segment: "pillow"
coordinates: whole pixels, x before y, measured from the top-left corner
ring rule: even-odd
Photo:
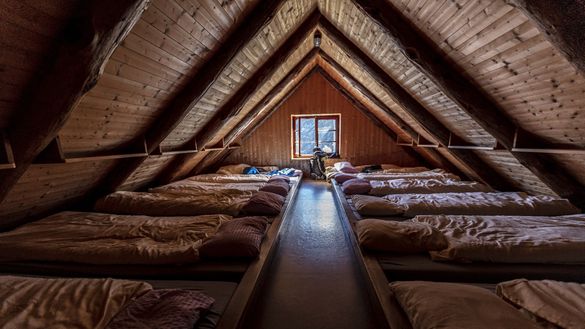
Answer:
[[[390,289],[406,314],[414,329],[457,328],[480,329],[507,328],[513,328],[532,329],[541,328],[531,321],[510,305],[485,288],[464,284],[415,281],[398,282],[390,283]]]
[[[290,178],[288,176],[280,175],[273,175],[275,176],[271,176],[268,181],[269,182],[276,180],[283,180],[287,182],[288,183],[290,182]]]
[[[354,175],[342,173],[338,173],[334,175],[333,178],[338,184],[342,184],[347,181],[351,179],[355,179],[357,177]]]
[[[268,226],[267,218],[263,217],[243,217],[241,218],[236,218],[222,224],[215,235],[204,242],[199,249],[200,255],[205,258],[253,257],[257,257],[260,252],[260,245]]]
[[[254,194],[242,208],[241,212],[246,215],[260,215],[275,216],[279,214],[285,201],[285,197],[271,192],[259,191],[258,193]]]
[[[352,174],[359,173],[359,170],[355,169],[357,168],[349,167],[344,167],[339,170],[339,171],[343,173]]]
[[[341,187],[343,192],[348,195],[357,194],[368,194],[371,189],[371,187],[370,182],[364,179],[353,178],[348,180],[343,183]]]
[[[333,167],[339,171],[342,169],[340,168],[349,167],[353,168],[353,166],[350,162],[344,161],[339,161],[341,162],[336,162]]]
[[[273,193],[286,197],[290,188],[289,184],[285,181],[281,180],[272,180],[274,181],[270,181],[258,190],[262,191],[269,192]]]
[[[242,174],[245,168],[250,167],[252,166],[245,164],[237,164],[235,165],[228,165],[220,167],[217,172],[219,174]]]
[[[351,198],[354,206],[360,215],[365,216],[392,216],[403,215],[407,209],[407,207],[390,201],[380,197],[365,195],[353,195]]]
[[[381,251],[408,253],[415,253],[427,251],[441,250],[447,248],[448,244],[446,237],[437,229],[430,225],[416,222],[407,221],[401,222],[389,220],[369,219],[366,219],[356,222],[356,229],[359,241],[361,246],[367,249]]]

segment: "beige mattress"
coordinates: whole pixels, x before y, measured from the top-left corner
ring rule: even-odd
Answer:
[[[473,192],[469,193],[453,193],[389,195],[382,197],[403,210],[403,216],[412,217],[418,215],[436,214],[455,215],[506,215],[535,216],[539,215],[548,216],[578,214],[579,210],[571,204],[568,200],[556,197],[543,195],[531,196],[521,192],[502,192],[496,193]]]
[[[413,178],[400,178],[402,179],[382,180],[375,180],[369,181],[372,187],[369,193],[370,195],[383,196],[390,194],[399,194],[414,193],[421,194],[442,193],[453,192],[457,193],[470,192],[494,192],[490,187],[480,183],[471,181],[462,181],[447,179],[441,179],[431,178],[427,179]]]
[[[233,219],[229,215],[210,215],[187,217],[155,217],[76,212],[62,212],[38,221],[24,225],[14,230],[0,234],[0,261],[29,261],[70,262],[94,264],[184,264],[197,262],[199,258],[198,249],[203,239],[215,234],[221,223]]]
[[[29,329],[60,328],[93,329],[105,328],[112,318],[129,304],[133,299],[153,289],[149,283],[122,280],[106,279],[53,279],[6,276],[0,276],[0,328],[25,328]]]
[[[440,169],[431,170],[419,172],[385,172],[365,173],[361,173],[357,174],[357,178],[360,178],[368,180],[386,180],[408,178],[428,179],[431,178],[440,179],[461,180],[457,175],[452,174]]]
[[[154,216],[190,216],[212,214],[226,214],[232,216],[236,216],[244,205],[251,197],[256,192],[234,189],[201,191],[198,193],[189,189],[183,193],[179,188],[171,192],[157,193],[120,191],[111,194],[97,201],[94,207],[95,211],[100,212],[118,214],[132,214]]]
[[[580,215],[551,217],[541,216],[417,216],[412,221],[428,224],[436,228],[444,234],[448,241],[448,247],[442,250],[429,252],[433,260],[466,262],[473,261],[509,263],[576,263],[585,264],[585,214]]]

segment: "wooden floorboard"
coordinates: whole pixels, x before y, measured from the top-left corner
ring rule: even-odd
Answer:
[[[294,328],[334,328],[338,329],[385,328],[385,324],[380,322],[368,293],[367,281],[359,269],[353,247],[340,220],[332,194],[330,185],[324,182],[305,180],[300,187],[296,201],[292,206],[292,214],[286,226],[267,276],[260,287],[242,323],[241,328],[277,328],[281,329]]]

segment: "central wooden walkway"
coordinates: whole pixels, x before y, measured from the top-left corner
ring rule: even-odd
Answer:
[[[301,328],[340,329],[383,328],[378,323],[366,291],[364,279],[359,271],[356,258],[346,237],[338,215],[332,193],[328,183],[303,180],[296,202],[292,206],[293,213],[286,225],[273,262],[270,266],[267,276],[254,302],[244,318],[243,328],[297,329]]]

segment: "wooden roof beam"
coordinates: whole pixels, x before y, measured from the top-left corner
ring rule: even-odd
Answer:
[[[34,81],[22,98],[21,104],[10,121],[7,131],[8,138],[12,144],[14,160],[16,168],[0,172],[0,203],[30,166],[35,158],[57,135],[84,94],[88,92],[95,85],[102,74],[104,66],[113,52],[138,20],[150,1],[148,0],[95,0],[93,1],[82,1],[79,9],[64,29],[51,54],[44,63],[41,70],[34,77]]]
[[[260,118],[260,116],[266,107],[277,97],[284,91],[283,88],[279,88],[280,83],[273,88],[275,92],[260,111],[259,115],[251,121],[253,121],[259,118],[261,119],[253,125],[249,124],[244,125],[238,129],[240,125],[231,131],[229,135],[233,135],[233,140],[238,139],[244,140],[248,137],[268,119],[272,114],[277,109],[292,95],[296,92],[296,91],[303,83],[305,81],[313,75],[317,73],[317,68],[314,67],[300,79],[295,82],[293,87],[273,106]],[[193,168],[189,174],[192,175],[198,174],[207,168],[212,167],[217,163],[228,157],[234,150],[225,150],[218,154],[209,154]],[[207,162],[207,157],[213,157],[213,159]]]
[[[319,67],[319,73],[336,89],[355,107],[372,121],[375,125],[381,129],[394,141],[397,141],[398,134],[385,124],[363,103],[356,98],[333,77],[326,71]],[[428,167],[430,162],[426,159],[412,147],[401,147],[406,153],[418,161],[423,165]]]
[[[289,83],[298,77],[298,76],[305,68],[313,63],[318,53],[318,49],[314,48],[290,70],[290,72],[276,85],[262,99],[230,132],[223,138],[229,143],[236,139],[239,133],[253,121],[266,107],[274,98],[284,90]],[[154,180],[154,184],[166,184],[180,177],[186,171],[181,167],[190,161],[194,157],[186,155],[181,157],[177,156],[167,166]],[[204,156],[207,157],[212,156],[212,153],[209,153]],[[301,79],[304,80],[306,76],[310,74],[310,72]],[[203,158],[200,163],[204,161]],[[226,151],[225,149],[222,153]]]
[[[585,75],[585,33],[585,2],[577,0],[557,0],[553,1],[549,0],[506,0],[507,3],[518,8],[534,21],[545,37],[558,48],[581,73]]]
[[[323,64],[329,66],[352,86],[354,90],[363,96],[387,114],[395,124],[413,140],[417,139],[418,133],[411,126],[389,108],[376,96],[368,89],[357,80],[344,68],[326,53],[322,50],[320,54]],[[461,175],[462,173],[460,169],[454,165],[440,153],[434,149],[426,149],[425,152],[437,162],[448,166],[448,170],[457,174]]]
[[[232,32],[217,50],[168,104],[158,117],[147,130],[146,137],[149,155],[155,152],[164,139],[173,131],[219,77],[232,60],[255,36],[260,30],[270,22],[284,2],[283,0],[277,0],[264,3],[258,3],[250,13],[240,22],[239,27]],[[121,161],[101,180],[100,185],[96,190],[89,193],[88,199],[97,198],[115,191],[144,162],[146,158],[134,158]]]
[[[327,36],[340,46],[346,53],[380,84],[393,99],[398,104],[410,115],[431,135],[444,146],[448,145],[449,137],[451,133],[449,129],[435,117],[406,90],[397,82],[381,67],[324,17],[322,17],[320,24]],[[515,189],[513,184],[506,179],[489,166],[478,156],[473,151],[449,150],[458,159],[468,165],[471,170],[487,184],[499,190],[508,190]]]
[[[381,25],[394,40],[398,48],[404,53],[407,58],[425,74],[450,98],[485,130],[490,134],[504,147],[508,150],[512,149],[516,126],[512,119],[502,110],[496,102],[470,80],[466,76],[463,70],[447,58],[430,39],[413,24],[396,8],[385,0],[354,0],[358,7],[376,22]],[[548,155],[542,154],[511,152],[514,157],[552,190],[562,197],[568,198],[572,203],[585,209],[585,187],[560,164]]]

